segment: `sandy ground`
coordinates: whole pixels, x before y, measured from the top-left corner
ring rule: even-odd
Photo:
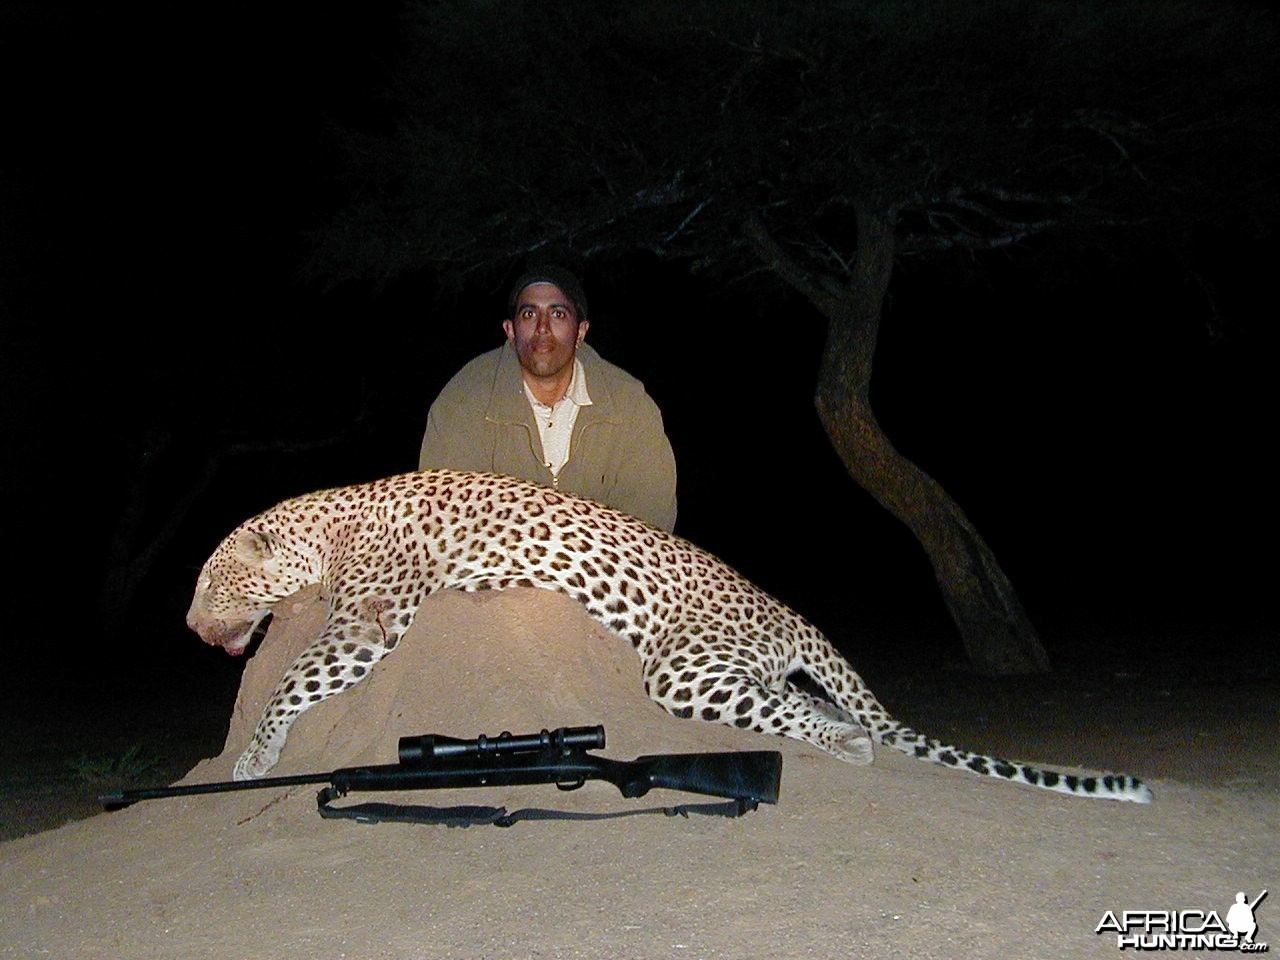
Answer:
[[[797,743],[669,717],[642,695],[634,653],[555,593],[519,590],[479,597],[447,592],[428,601],[402,647],[354,689],[315,708],[298,720],[275,775],[394,761],[398,736],[437,731],[461,736],[603,722],[612,758],[671,751],[778,749],[785,755],[781,802],[736,820],[647,816],[592,822],[544,822],[464,829],[320,820],[313,786],[152,801],[0,845],[0,957],[111,958],[467,958],[935,958],[1109,957],[1119,955],[1114,933],[1094,934],[1106,911],[1200,909],[1225,914],[1237,891],[1280,890],[1280,784],[1274,764],[1276,713],[1272,689],[1252,703],[1247,691],[1220,698],[1241,708],[1226,715],[1153,689],[1147,704],[1063,697],[1018,706],[1037,716],[991,725],[989,739],[963,744],[1063,766],[1113,767],[1147,777],[1157,796],[1152,806],[1073,799],[963,774],[880,749],[873,767],[852,767]],[[312,597],[283,603],[270,633],[246,669],[223,753],[191,769],[189,782],[226,779],[283,667],[318,628],[323,613]],[[608,784],[590,783],[573,794],[537,787],[350,798],[613,810],[698,799],[670,792],[630,802]],[[1258,940],[1280,940],[1280,905],[1265,900],[1257,912]],[[918,714],[902,718],[932,734],[951,735]]]

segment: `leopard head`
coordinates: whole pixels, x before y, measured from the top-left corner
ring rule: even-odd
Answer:
[[[222,647],[231,655],[243,654],[255,631],[277,600],[288,596],[314,580],[298,562],[297,554],[273,531],[246,526],[239,528],[224,539],[205,563],[200,573],[187,617],[187,625],[208,644]]]

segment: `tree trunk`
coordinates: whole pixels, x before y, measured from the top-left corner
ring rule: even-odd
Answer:
[[[1006,674],[1045,672],[1049,669],[1048,657],[1014,591],[993,554],[962,510],[936,481],[892,447],[867,404],[850,395],[845,384],[825,376],[819,380],[816,402],[820,418],[837,452],[851,477],[911,530],[928,555],[945,602],[973,667],[983,673]],[[834,352],[829,339],[828,354]]]
[[[945,601],[973,668],[988,674],[1018,674],[1047,672],[1050,662],[1035,630],[994,555],[961,509],[936,481],[895,449],[875,419],[868,396],[880,318],[894,258],[893,224],[884,218],[860,211],[858,226],[858,255],[851,281],[845,285],[807,271],[785,253],[759,221],[748,221],[746,232],[767,265],[808,298],[827,319],[828,330],[815,393],[815,408],[837,454],[853,479],[913,532],[929,558]]]

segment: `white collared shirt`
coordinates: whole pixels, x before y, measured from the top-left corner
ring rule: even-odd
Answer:
[[[572,431],[580,408],[592,404],[587,388],[586,377],[581,361],[575,358],[571,382],[565,397],[552,406],[544,405],[536,399],[527,383],[523,384],[524,393],[531,406],[540,435],[544,464],[556,478],[569,457]]]

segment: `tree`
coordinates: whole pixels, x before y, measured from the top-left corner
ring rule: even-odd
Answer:
[[[486,275],[518,256],[557,246],[591,258],[645,249],[730,278],[763,271],[818,310],[828,328],[814,399],[822,424],[850,475],[908,527],[925,550],[973,666],[995,673],[1045,671],[1049,659],[1013,588],[975,527],[939,484],[897,451],[878,423],[870,401],[874,359],[885,297],[896,264],[913,256],[980,262],[992,252],[1096,242],[1101,235],[1183,237],[1198,224],[1234,222],[1266,195],[1261,165],[1274,141],[1274,19],[1236,4],[1007,0],[965,5],[941,0],[687,3],[459,2],[410,5],[405,59],[389,98],[399,115],[391,135],[351,137],[352,202],[317,239],[310,270],[332,280],[388,277],[429,266],[446,283]]]

